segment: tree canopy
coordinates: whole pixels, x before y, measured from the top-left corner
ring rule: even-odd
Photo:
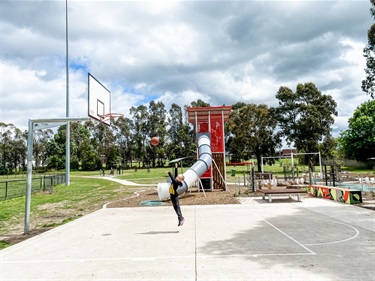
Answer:
[[[232,155],[236,156],[236,155],[243,159],[251,159],[253,154],[257,160],[258,171],[261,171],[261,157],[264,156],[275,155],[276,149],[281,145],[280,136],[275,131],[277,125],[277,121],[274,115],[274,110],[263,103],[259,105],[251,104],[238,103],[233,106],[234,109],[229,120],[229,128],[231,133],[229,149]]]
[[[321,143],[326,141],[326,149],[329,144],[331,136],[331,127],[334,122],[334,117],[338,114],[336,110],[337,105],[331,96],[322,94],[312,82],[298,85],[295,93],[287,87],[280,87],[276,96],[279,101],[279,105],[276,109],[276,114],[281,132],[289,144],[294,144],[295,148],[300,152],[308,153],[313,152],[317,152]]]
[[[368,42],[367,46],[363,49],[364,56],[366,59],[366,66],[365,71],[366,75],[366,79],[362,81],[362,90],[368,94],[373,98],[375,98],[375,22],[370,28],[368,31]],[[370,0],[372,7],[370,8],[370,12],[373,18],[375,19],[375,0]]]
[[[375,157],[375,100],[371,100],[360,105],[355,111],[353,115],[349,120],[349,126],[348,130],[342,132],[339,139],[344,151],[345,155],[349,158],[355,159],[359,161],[368,162],[369,158]]]

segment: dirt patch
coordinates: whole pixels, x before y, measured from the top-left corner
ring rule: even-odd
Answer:
[[[67,201],[64,201],[60,202],[52,203],[48,203],[38,206],[37,209],[40,210],[52,210],[56,208],[63,208],[65,206],[66,202]]]

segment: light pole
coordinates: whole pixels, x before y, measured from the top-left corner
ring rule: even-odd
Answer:
[[[68,44],[68,0],[66,0],[66,31],[66,116],[68,119],[69,115],[69,54],[68,49],[69,51]],[[65,177],[65,184],[66,186],[70,186],[70,121],[68,121],[66,125],[66,154]]]

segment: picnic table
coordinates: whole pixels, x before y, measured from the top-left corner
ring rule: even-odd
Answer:
[[[293,198],[291,196],[295,194],[297,195],[297,199],[300,203],[301,199],[301,194],[305,194],[308,192],[305,190],[293,188],[287,188],[285,189],[265,189],[257,190],[262,193],[263,193],[263,199],[267,199],[264,197],[268,196],[269,203],[272,203],[272,195],[289,195],[289,198]]]

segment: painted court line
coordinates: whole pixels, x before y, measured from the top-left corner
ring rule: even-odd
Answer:
[[[282,234],[291,240],[295,243],[299,245],[299,246],[303,248],[311,254],[315,255],[316,253],[312,251],[312,250],[308,248],[304,245],[302,244],[292,237],[284,232],[280,229],[275,226],[271,223],[266,220],[266,219],[255,213],[252,214],[254,214],[269,225]]]
[[[359,231],[358,229],[352,226],[345,223],[339,222],[338,221],[326,220],[321,219],[321,221],[323,221],[331,223],[335,223],[347,226],[347,227],[351,228],[355,231],[355,235],[346,239],[339,240],[328,242],[316,243],[312,243],[306,244],[304,245],[311,246],[316,246],[325,245],[341,243],[346,242],[350,240],[354,239],[358,237],[360,232]]]
[[[84,258],[70,259],[40,260],[35,260],[3,261],[3,264],[24,264],[45,263],[69,263],[74,262],[72,263],[81,262],[93,262],[97,261],[101,262],[110,261],[149,261],[161,260],[170,259],[174,260],[179,259],[193,259],[195,255],[189,255],[185,256],[169,256],[161,257],[163,256],[147,257],[128,257],[106,258]]]
[[[301,253],[273,253],[263,254],[265,253],[257,254],[230,254],[232,255],[226,254],[206,255],[199,256],[199,258],[207,259],[212,258],[220,258],[224,257],[229,258],[233,257],[234,258],[238,257],[242,258],[247,257],[247,258],[252,257],[257,258],[255,257],[272,256],[300,256],[315,255],[315,253],[308,253],[305,252]]]

